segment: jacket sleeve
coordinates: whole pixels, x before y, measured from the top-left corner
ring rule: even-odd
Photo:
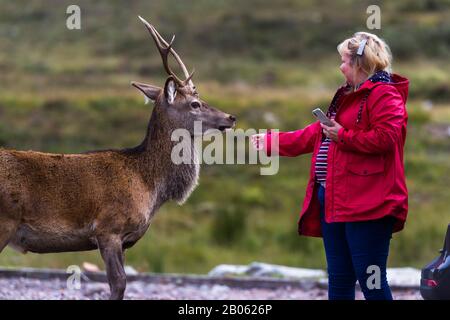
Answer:
[[[270,132],[266,135],[265,144],[265,150],[269,156],[274,155],[293,157],[303,154],[313,152],[314,146],[318,135],[318,131],[322,130],[318,121],[313,123],[302,129],[289,132]]]
[[[341,128],[338,133],[338,139],[337,144],[340,149],[347,151],[357,152],[369,154],[382,154],[388,152],[396,145],[396,140],[401,139],[402,131],[402,127],[406,119],[404,102],[398,91],[393,86],[379,86],[380,90],[376,87],[372,93],[375,100],[369,106],[369,99],[366,107],[370,107],[369,112],[369,127],[367,130],[355,129],[349,129]]]

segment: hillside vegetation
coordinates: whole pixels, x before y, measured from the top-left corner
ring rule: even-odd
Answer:
[[[196,68],[195,81],[202,98],[215,107],[237,116],[239,128],[278,128],[285,131],[301,128],[312,121],[311,110],[318,106],[326,109],[334,91],[342,82],[336,45],[354,32],[366,29],[366,7],[374,1],[206,1],[78,1],[82,14],[82,30],[70,31],[65,26],[67,1],[0,1],[0,146],[5,148],[63,153],[74,153],[97,149],[131,147],[142,141],[151,111],[151,105],[144,105],[142,97],[128,82],[136,80],[162,86],[166,77],[159,56],[146,30],[137,18],[138,14],[150,20],[166,38],[176,33],[175,47],[190,69]],[[296,227],[309,171],[310,155],[281,160],[278,175],[260,176],[258,165],[203,165],[199,186],[183,207],[168,203],[160,210],[145,237],[127,252],[127,263],[141,271],[164,272],[204,273],[220,263],[245,264],[256,261],[303,267],[326,268],[321,239],[298,237]],[[394,71],[408,77],[411,82],[408,104],[409,120],[405,158],[410,210],[405,230],[393,236],[389,265],[421,267],[437,255],[450,219],[449,199],[450,171],[450,143],[448,129],[450,125],[450,1],[410,1],[378,2],[382,11],[382,29],[374,31],[390,43],[394,56]],[[99,252],[22,255],[8,248],[0,256],[0,266],[66,267],[88,261],[102,265]]]

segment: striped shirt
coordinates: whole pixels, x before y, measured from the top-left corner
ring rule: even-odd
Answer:
[[[316,181],[320,183],[321,185],[325,187],[325,183],[327,174],[327,158],[329,147],[331,143],[332,140],[330,138],[326,137],[322,142],[319,150],[316,157],[315,169],[315,173]],[[334,119],[336,114],[337,113],[333,112],[331,114],[331,119]]]

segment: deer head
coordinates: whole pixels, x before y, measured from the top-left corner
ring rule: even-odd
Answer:
[[[179,56],[172,47],[175,36],[173,36],[171,42],[167,43],[154,27],[139,15],[140,19],[144,24],[152,37],[161,56],[164,68],[168,75],[164,88],[137,82],[130,83],[142,92],[146,99],[154,102],[154,110],[158,115],[159,120],[169,124],[172,129],[184,128],[189,131],[192,136],[199,133],[194,131],[194,121],[201,121],[202,125],[202,133],[209,129],[217,129],[222,131],[226,129],[234,126],[236,119],[235,117],[209,106],[205,101],[201,100],[195,86],[192,81],[193,72],[190,74]],[[169,54],[173,54],[172,55],[179,65],[185,76],[185,80],[181,80],[172,70],[169,65]]]

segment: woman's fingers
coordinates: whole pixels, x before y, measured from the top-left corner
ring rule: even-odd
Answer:
[[[262,137],[256,136],[252,136],[252,141],[253,145],[256,150],[260,150],[261,140],[260,142],[261,138]]]
[[[259,146],[259,140],[256,138],[252,137],[252,139],[251,139],[253,147],[257,150],[258,150]]]
[[[264,146],[265,136],[265,134],[256,134],[251,136],[251,141],[253,145],[256,150],[262,150]]]

